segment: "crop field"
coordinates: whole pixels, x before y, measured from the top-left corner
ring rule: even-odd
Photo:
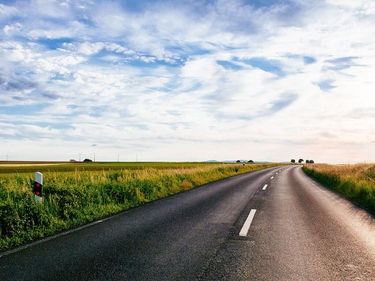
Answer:
[[[221,179],[243,173],[281,165],[279,164],[246,164],[210,163],[144,163],[140,162],[132,163],[91,163],[19,162],[15,163],[3,162],[0,165],[0,251],[5,250],[30,241],[48,236],[140,205],[158,199]],[[32,191],[32,184],[35,178],[35,172],[43,172],[43,204],[35,203]]]
[[[364,163],[362,164],[346,165],[310,164],[306,164],[303,168],[306,174],[307,174],[325,186],[339,193],[353,202],[374,213],[375,213],[375,164]]]

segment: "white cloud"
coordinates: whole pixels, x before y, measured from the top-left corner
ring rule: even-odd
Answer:
[[[95,54],[99,52],[104,48],[104,44],[100,42],[96,43],[89,43],[85,42],[85,43],[80,44],[77,49],[77,51],[84,54],[89,55]]]
[[[1,14],[5,17],[11,17],[9,16],[17,15],[18,13],[18,9],[15,7],[8,6],[6,5],[0,4],[0,14]]]
[[[14,23],[16,24],[6,25],[5,26],[3,30],[5,34],[10,35],[15,31],[20,31],[20,30],[22,27],[23,26],[19,23]]]
[[[108,155],[127,154],[133,160],[136,153],[142,160],[195,160],[244,158],[244,154],[253,159],[287,161],[291,158],[311,158],[317,161],[338,162],[369,160],[368,150],[375,138],[372,126],[375,117],[373,111],[375,84],[372,77],[375,70],[374,46],[375,6],[371,1],[354,1],[282,2],[269,6],[244,5],[243,1],[212,1],[207,5],[200,1],[190,2],[188,6],[179,2],[155,1],[136,11],[126,10],[121,2],[39,1],[22,5],[16,2],[13,6],[0,5],[2,30],[5,39],[0,43],[0,88],[4,94],[0,98],[0,122],[8,125],[0,138],[11,155],[17,153],[9,139],[34,151],[46,147],[52,147],[44,157],[65,159],[77,158],[78,152],[92,154],[92,143],[97,144],[95,151],[104,158]],[[44,136],[40,144],[29,138],[34,132]],[[34,116],[28,114],[40,106],[40,115]],[[25,157],[38,158],[30,152],[23,151]]]

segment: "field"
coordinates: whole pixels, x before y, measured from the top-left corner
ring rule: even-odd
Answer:
[[[375,213],[375,164],[362,163],[364,164],[343,165],[313,164],[315,165],[308,164],[304,165],[304,171],[310,176],[327,187],[339,193],[353,202],[374,213]]]
[[[278,164],[245,164],[207,163],[90,163],[20,162],[15,163],[3,162],[0,165],[0,250],[5,250],[30,241],[51,235],[60,231],[66,230],[124,210],[217,180],[243,173],[280,165]],[[32,183],[35,177],[35,172],[43,172],[43,204],[35,203],[32,191]]]

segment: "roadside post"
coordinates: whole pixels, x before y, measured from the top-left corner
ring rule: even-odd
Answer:
[[[43,177],[42,173],[38,172],[36,172],[35,175],[35,179],[33,187],[34,197],[36,203],[42,203],[42,193]]]

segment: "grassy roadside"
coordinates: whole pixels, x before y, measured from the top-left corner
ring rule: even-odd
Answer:
[[[84,166],[67,165],[14,167],[8,168],[0,167],[0,251],[40,238],[48,236],[63,230],[70,229],[89,222],[133,207],[214,181],[243,173],[280,165],[278,164],[241,164],[163,163],[123,164],[102,164],[97,163]],[[34,179],[34,172],[43,170],[43,204],[38,204],[34,202],[30,184]]]
[[[342,165],[314,164],[315,165],[308,164],[304,165],[303,169],[305,173],[327,187],[339,193],[353,202],[374,213],[375,213],[375,164],[366,164]]]

